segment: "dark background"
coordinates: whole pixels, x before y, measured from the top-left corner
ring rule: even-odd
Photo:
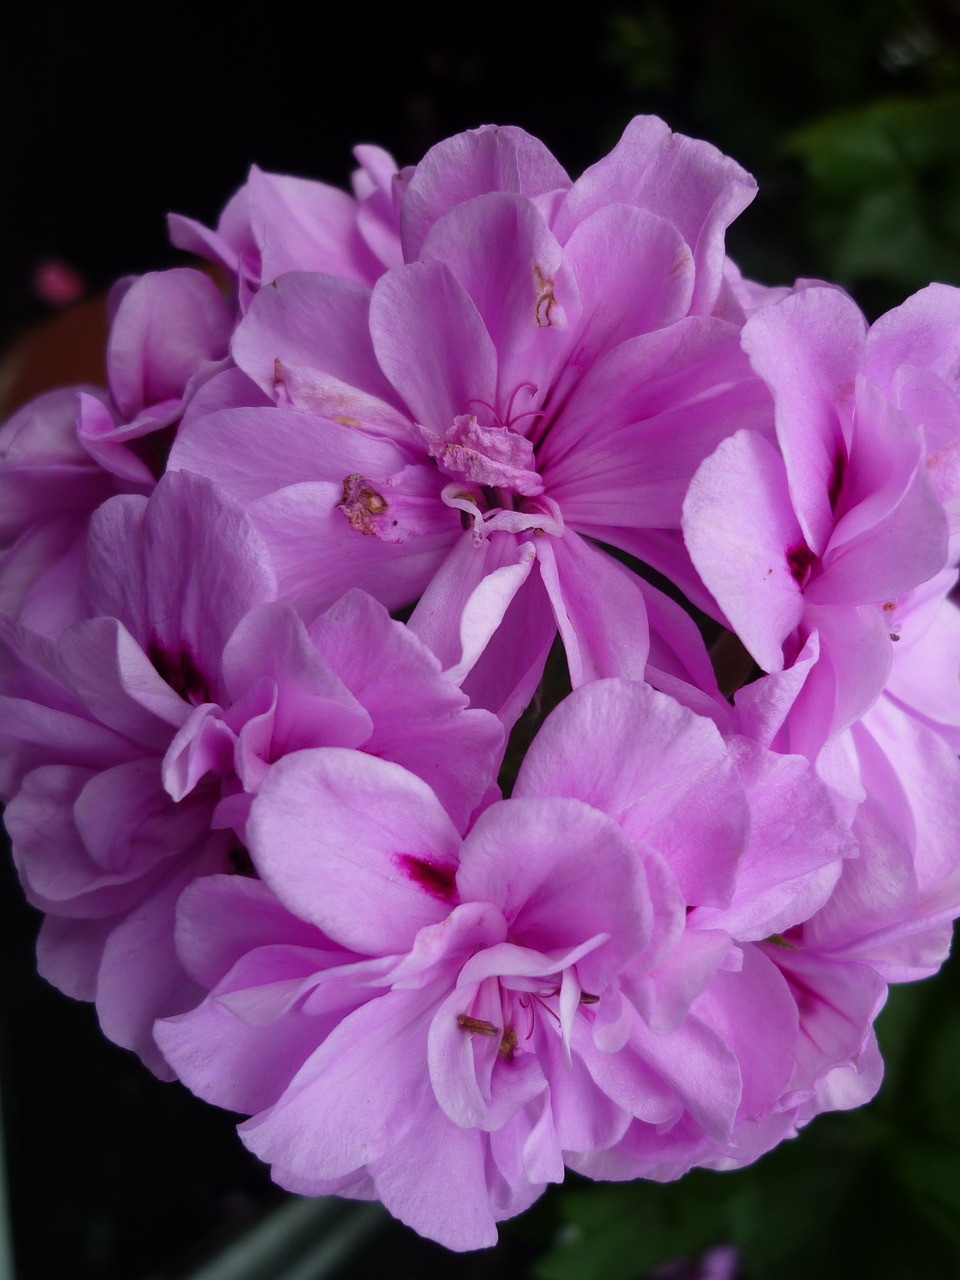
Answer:
[[[0,290],[0,345],[18,351],[23,334],[54,319],[36,284],[37,267],[56,259],[74,271],[91,297],[117,277],[181,262],[166,240],[164,214],[171,209],[212,224],[251,164],[346,185],[355,142],[378,142],[406,165],[444,136],[481,123],[519,124],[542,138],[574,176],[610,148],[633,113],[655,111],[680,131],[709,139],[757,174],[761,195],[730,233],[730,250],[747,272],[771,284],[810,274],[838,280],[874,315],[933,278],[960,284],[960,5],[953,0],[780,0],[620,3],[592,0],[571,20],[550,5],[395,7],[383,18],[360,4],[228,6],[167,5],[123,11],[86,5],[26,4],[5,17],[0,56],[0,164],[6,260]],[[630,1188],[553,1197],[525,1222],[509,1227],[497,1253],[457,1260],[397,1229],[375,1257],[395,1275],[518,1276],[546,1249],[538,1275],[557,1278],[638,1277],[664,1259],[736,1238],[749,1276],[943,1275],[960,1273],[959,1130],[957,979],[949,973],[920,992],[901,991],[882,1027],[894,1082],[865,1117],[825,1118],[755,1175],[695,1176],[676,1189]],[[149,1077],[133,1057],[102,1040],[91,1008],[69,1002],[34,976],[32,950],[38,919],[25,906],[7,859],[0,874],[0,1066],[20,1280],[138,1280],[175,1275],[277,1199],[266,1175],[231,1133],[234,1120]],[[41,374],[53,386],[71,355],[55,341]]]

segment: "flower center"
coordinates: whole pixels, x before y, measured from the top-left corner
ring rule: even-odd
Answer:
[[[498,491],[505,490],[507,500],[500,505],[511,506],[510,495],[532,497],[543,493],[543,483],[536,470],[533,447],[529,441],[506,425],[482,426],[475,415],[458,415],[442,436],[429,438],[427,442],[429,456],[436,458],[439,469],[452,479]]]

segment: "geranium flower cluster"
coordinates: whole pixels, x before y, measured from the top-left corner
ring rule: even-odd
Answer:
[[[154,273],[115,286],[106,388],[76,387],[42,396],[0,428],[0,791],[25,893],[44,912],[39,967],[65,993],[95,1002],[105,1034],[212,1103],[247,1115],[240,1137],[291,1191],[377,1199],[418,1231],[458,1250],[493,1244],[497,1221],[520,1212],[570,1168],[597,1179],[674,1179],[694,1166],[728,1168],[750,1162],[824,1110],[855,1107],[874,1095],[882,1069],[872,1028],[888,985],[934,973],[946,955],[960,896],[960,618],[951,598],[960,550],[960,290],[933,284],[870,326],[841,289],[811,280],[772,290],[744,280],[725,254],[724,231],[755,194],[751,177],[712,147],[638,117],[610,154],[573,182],[541,144],[517,128],[481,128],[444,141],[402,172],[376,147],[358,147],[354,193],[254,170],[213,231],[175,216],[172,240],[215,265]],[[549,653],[563,653],[570,691],[552,707],[543,676]],[[541,721],[517,769],[501,770],[509,734],[528,706],[516,743]]]

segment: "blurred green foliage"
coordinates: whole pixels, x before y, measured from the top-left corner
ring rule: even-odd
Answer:
[[[609,16],[603,57],[638,110],[659,112],[677,129],[710,140],[754,172],[761,186],[758,201],[730,231],[731,252],[747,273],[768,283],[787,283],[797,275],[826,277],[852,290],[869,314],[878,314],[933,279],[960,285],[960,0],[744,0],[719,6],[714,0],[648,0],[616,7]]]
[[[807,229],[832,277],[845,282],[880,281],[909,293],[933,280],[960,284],[960,94],[951,93],[926,100],[885,100],[854,111],[827,116],[791,136],[786,149],[801,158],[806,174]]]

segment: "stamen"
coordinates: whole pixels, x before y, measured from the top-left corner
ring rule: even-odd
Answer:
[[[493,1037],[501,1034],[500,1028],[491,1022],[481,1019],[477,1019],[465,1014],[459,1014],[457,1018],[457,1025],[462,1030],[487,1037]]]
[[[529,417],[534,417],[543,416],[546,410],[538,410],[534,411],[527,411],[509,419],[507,425],[510,426],[524,418]]]
[[[537,391],[537,385],[531,382],[525,382],[518,385],[511,394],[507,407],[506,424],[508,425],[516,420],[513,416],[513,408],[515,400],[521,390],[528,390],[531,396],[535,395]],[[525,414],[523,416],[529,416]]]
[[[337,506],[347,519],[354,530],[365,535],[374,535],[378,533],[378,529],[374,522],[376,518],[383,515],[387,510],[389,505],[386,499],[365,477],[357,472],[344,478],[342,492],[342,500]]]
[[[480,405],[488,410],[497,424],[503,426],[503,422],[496,410],[490,403],[482,399],[476,398],[471,398],[466,401],[468,406],[473,405]]]

